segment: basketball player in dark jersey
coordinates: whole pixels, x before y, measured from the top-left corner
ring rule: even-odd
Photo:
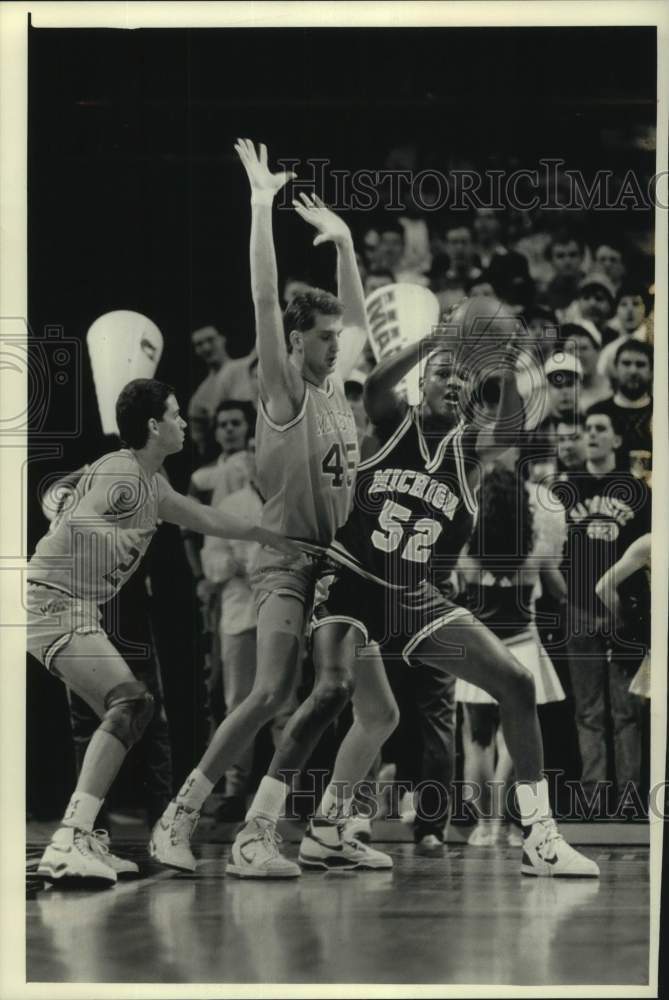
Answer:
[[[597,865],[574,850],[560,835],[551,816],[546,779],[542,778],[543,754],[532,677],[497,637],[463,608],[450,603],[430,583],[431,572],[452,566],[471,531],[476,511],[480,464],[510,447],[522,427],[522,408],[515,381],[512,322],[491,299],[473,299],[459,307],[449,322],[466,330],[476,323],[485,326],[487,335],[510,339],[500,360],[501,394],[495,421],[491,426],[468,414],[477,373],[467,368],[467,340],[460,349],[437,347],[427,360],[420,407],[408,407],[398,401],[393,389],[428,350],[430,341],[412,344],[379,365],[367,379],[365,395],[371,422],[386,433],[377,437],[377,450],[360,463],[352,513],[329,550],[338,565],[325,599],[315,609],[314,654],[350,670],[356,646],[391,636],[404,638],[403,655],[408,665],[419,669],[422,663],[475,684],[496,698],[518,782],[516,789],[524,835],[521,871],[529,875],[598,876]],[[337,809],[346,810],[356,782],[363,778],[372,760],[347,754],[345,767],[335,764],[332,785],[326,791],[333,801],[312,820],[300,849],[300,862],[325,867],[336,864],[329,827],[337,823]]]

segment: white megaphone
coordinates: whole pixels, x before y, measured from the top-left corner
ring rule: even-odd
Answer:
[[[101,315],[90,327],[87,334],[87,341],[103,432],[106,435],[118,434],[115,412],[116,401],[123,387],[134,378],[153,378],[163,350],[163,337],[157,326],[144,315],[132,311],[120,310]]]
[[[379,362],[409,345],[421,339],[437,325],[440,315],[440,305],[435,295],[424,287],[407,283],[384,285],[371,293],[365,302],[369,329],[369,337],[376,360]],[[420,379],[423,365],[417,364],[397,387],[406,397],[409,405],[417,405],[420,401]]]

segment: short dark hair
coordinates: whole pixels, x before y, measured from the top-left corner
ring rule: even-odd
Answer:
[[[343,307],[340,301],[330,292],[317,288],[312,288],[307,291],[296,295],[286,308],[283,315],[284,333],[286,344],[289,351],[291,350],[290,333],[295,330],[302,332],[309,331],[313,326],[317,315],[341,316],[343,312]]]
[[[145,446],[149,436],[148,421],[153,418],[159,421],[163,419],[168,397],[176,394],[172,386],[154,379],[135,379],[128,383],[122,390],[116,402],[116,419],[122,443],[129,448],[138,449]]]
[[[257,414],[251,403],[244,401],[233,399],[225,399],[217,405],[212,421],[214,430],[216,429],[218,421],[218,415],[222,412],[228,412],[234,410],[239,410],[243,415],[247,423],[249,436],[254,432]]]
[[[556,428],[560,423],[570,426],[576,426],[582,428],[584,427],[584,419],[582,415],[579,411],[571,411],[568,415],[556,417]]]
[[[627,352],[631,352],[643,355],[648,361],[652,370],[653,366],[653,350],[650,344],[637,340],[633,337],[621,344],[617,349],[614,358],[614,368],[617,364],[623,353]]]
[[[641,282],[628,281],[622,284],[616,298],[616,306],[618,306],[622,298],[627,297],[639,297],[643,300],[646,311],[649,312],[649,297],[647,287]]]
[[[624,426],[622,418],[615,410],[605,405],[609,400],[603,400],[597,403],[592,404],[588,409],[585,415],[584,424],[590,416],[608,416],[613,430],[616,435],[620,437],[624,436]]]
[[[585,251],[585,243],[580,237],[574,233],[567,230],[560,230],[554,234],[552,238],[545,248],[544,255],[546,259],[550,261],[552,257],[554,246],[559,245],[564,246],[572,242],[576,243],[582,256]]]
[[[566,323],[561,326],[560,333],[560,342],[563,343],[575,337],[587,337],[597,350],[601,350],[601,343],[598,343],[592,331],[581,325],[576,323]]]

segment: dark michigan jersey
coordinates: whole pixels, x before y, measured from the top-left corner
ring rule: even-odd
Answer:
[[[352,510],[346,523],[338,531],[330,550],[335,561],[361,575],[394,588],[413,588],[431,575],[453,567],[459,553],[471,532],[476,511],[476,498],[469,486],[467,474],[476,463],[475,446],[477,431],[460,423],[430,451],[420,424],[420,411],[411,407],[395,431],[378,451],[359,465]]]

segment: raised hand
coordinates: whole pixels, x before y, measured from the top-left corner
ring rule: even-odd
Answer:
[[[267,148],[263,143],[259,144],[259,153],[257,153],[253,141],[246,139],[238,139],[234,147],[246,171],[251,188],[252,194],[263,193],[273,196],[289,181],[295,179],[297,175],[293,172],[279,172],[272,174],[268,167],[268,157]]]
[[[318,230],[318,234],[313,241],[313,245],[317,246],[325,242],[330,241],[338,245],[350,239],[351,235],[349,227],[344,221],[325,205],[317,195],[308,195],[302,192],[300,195],[301,201],[293,199],[293,206],[298,214],[308,223]]]

